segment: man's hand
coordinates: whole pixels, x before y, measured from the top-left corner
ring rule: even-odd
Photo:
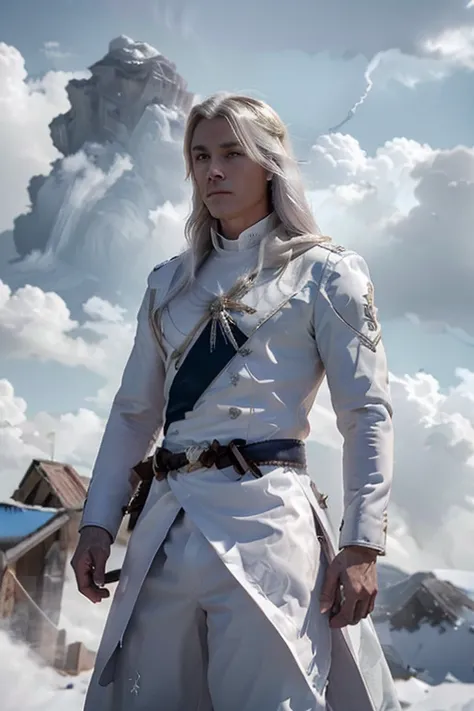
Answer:
[[[110,554],[112,540],[110,534],[104,529],[94,526],[86,526],[81,532],[79,541],[71,562],[76,578],[78,590],[91,601],[95,603],[100,602],[105,598],[109,597],[110,593],[104,587],[105,566]]]
[[[377,552],[373,549],[360,546],[349,546],[341,551],[334,559],[328,568],[323,586],[320,600],[322,613],[330,612],[330,627],[338,628],[356,624],[373,612],[376,596],[378,591],[376,566]]]

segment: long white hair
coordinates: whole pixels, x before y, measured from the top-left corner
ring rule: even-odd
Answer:
[[[186,178],[193,182],[192,209],[185,226],[185,235],[188,246],[184,279],[180,281],[180,288],[193,282],[197,271],[212,249],[210,230],[215,222],[201,198],[194,179],[192,168],[191,144],[196,127],[203,119],[225,118],[248,156],[273,175],[270,186],[271,208],[277,215],[282,227],[278,242],[262,244],[258,261],[260,266],[284,260],[288,262],[292,254],[308,249],[311,245],[330,240],[322,235],[313,216],[305,195],[299,167],[294,157],[286,127],[276,112],[265,102],[245,95],[218,93],[193,106],[188,116],[184,138],[184,155],[186,166]],[[280,251],[280,260],[276,253]]]

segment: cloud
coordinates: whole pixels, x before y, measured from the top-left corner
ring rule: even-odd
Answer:
[[[113,305],[106,301],[97,297],[92,297],[83,305],[84,312],[93,319],[96,319],[113,323],[118,323],[123,321],[123,317],[126,312],[126,310],[117,305]]]
[[[401,376],[391,375],[391,390],[394,407],[395,451],[394,481],[389,511],[391,540],[388,551],[388,560],[411,570],[436,566],[474,569],[474,551],[471,544],[474,509],[474,373],[461,368],[456,374],[457,384],[443,391],[435,378],[427,373]],[[330,494],[331,515],[337,527],[341,513],[340,473],[341,469],[341,438],[336,428],[335,417],[331,409],[327,387],[320,394],[318,407],[311,412],[312,425],[310,466],[314,477],[321,489]]]
[[[9,359],[51,361],[72,368],[82,367],[103,377],[106,381],[104,398],[117,384],[132,344],[135,327],[135,317],[125,320],[125,310],[96,297],[89,299],[83,306],[83,321],[73,320],[66,304],[60,296],[53,292],[46,293],[37,287],[27,285],[14,292],[0,280],[0,356]]]
[[[379,89],[384,89],[390,86],[390,83],[398,82],[412,89],[422,82],[433,81],[438,81],[446,77],[458,67],[451,62],[442,62],[436,59],[405,54],[396,48],[376,53],[368,63],[364,73],[365,89],[349,110],[345,117],[335,126],[327,130],[331,133],[339,131],[350,121],[367,100],[376,84]]]
[[[4,43],[0,43],[0,154],[2,158],[0,165],[0,193],[2,197],[0,204],[0,232],[11,228],[15,217],[26,209],[29,203],[27,188],[30,178],[34,175],[49,172],[51,162],[59,155],[52,143],[49,133],[48,125],[55,116],[67,110],[69,105],[65,89],[67,82],[74,76],[84,76],[84,73],[49,72],[39,80],[28,80],[23,57],[17,49]]]
[[[415,167],[410,176],[417,181],[414,193],[416,204],[405,214],[399,213],[386,223],[381,235],[385,246],[384,253],[380,250],[377,259],[378,276],[386,291],[383,304],[386,313],[398,314],[413,311],[421,318],[430,321],[442,321],[469,334],[474,335],[471,304],[474,273],[474,257],[472,235],[472,225],[474,217],[474,149],[460,147],[449,151],[440,151]]]
[[[362,184],[373,185],[379,189],[389,190],[393,195],[397,185],[409,179],[412,170],[422,161],[431,156],[434,152],[430,147],[406,138],[394,138],[378,149],[372,158],[360,145],[357,139],[349,134],[333,133],[333,134],[321,136],[311,149],[309,159],[311,168],[308,173],[309,187],[322,189],[354,184]]]
[[[471,33],[474,27],[474,8],[468,6],[467,0],[432,0],[423,3],[410,0],[359,0],[299,0],[296,15],[290,3],[279,3],[277,13],[272,0],[261,0],[257,3],[247,0],[228,7],[223,14],[218,0],[161,0],[150,8],[154,20],[187,43],[194,42],[196,53],[209,44],[219,47],[220,61],[231,69],[238,51],[251,56],[250,65],[270,61],[264,53],[286,53],[290,63],[295,52],[351,60],[358,56],[366,58],[365,87],[356,101],[352,101],[338,119],[337,129],[349,122],[364,103],[375,85],[390,78],[409,86],[444,77],[460,66],[472,67],[472,52]],[[240,25],[244,16],[246,32],[230,34],[227,28]],[[268,33],[268,17],[272,17],[272,32]],[[293,81],[288,70],[284,75]]]
[[[470,70],[474,70],[474,27],[470,26],[464,26],[446,29],[438,35],[427,39],[423,44],[425,51],[433,56],[437,57],[456,67],[464,67]]]
[[[5,379],[0,379],[0,469],[2,473],[0,481],[0,499],[6,500],[12,493],[33,458],[50,459],[52,455],[52,448],[54,443],[54,459],[72,464],[83,474],[89,474],[97,451],[104,426],[104,420],[90,409],[80,408],[76,413],[65,413],[55,416],[45,412],[39,412],[33,417],[28,417],[26,400],[16,395],[12,384]],[[54,441],[50,435],[54,432]]]
[[[117,301],[131,309],[136,307],[144,291],[148,275],[155,265],[181,251],[184,245],[184,222],[189,203],[181,198],[173,203],[149,182],[146,189],[143,176],[129,156],[116,153],[114,147],[95,145],[94,150],[98,163],[83,151],[61,161],[39,188],[33,211],[16,219],[15,232],[16,247],[23,252],[23,259],[0,266],[0,277],[16,288],[26,282],[46,290],[58,292],[74,310],[90,297],[99,295],[102,299]],[[166,184],[166,168],[172,173],[170,161],[159,166],[159,156],[154,170],[158,186]],[[179,194],[179,188],[165,191]]]
[[[372,72],[372,80],[376,82],[379,89],[389,88],[391,81],[397,81],[408,88],[413,89],[423,82],[442,80],[451,74],[458,67],[448,62],[429,56],[423,57],[406,54],[397,49],[391,49],[378,54],[378,62]]]
[[[77,244],[75,240],[77,230],[87,234],[90,222],[90,213],[101,204],[113,186],[133,167],[128,156],[107,146],[94,146],[93,153],[87,155],[83,150],[62,159],[48,177],[34,183],[34,191],[33,210],[17,219],[15,225],[15,243],[20,256],[31,255],[30,261],[38,270],[47,265],[63,262],[67,266],[71,261],[71,252],[77,252]],[[83,262],[103,257],[105,239],[102,234],[102,241],[82,239]],[[24,270],[28,265],[21,264]]]
[[[70,52],[62,50],[60,43],[57,41],[45,41],[40,51],[46,56],[46,58],[54,62],[57,60],[65,59],[73,56],[74,55]]]
[[[428,320],[422,321],[416,314],[410,313],[406,313],[406,320],[410,323],[421,328],[426,332],[441,335],[439,334],[444,334],[457,341],[462,344],[474,347],[474,336],[470,335],[460,328],[451,327],[446,321]]]
[[[443,323],[453,337],[464,340],[461,332],[468,334],[468,338],[474,335],[471,305],[474,262],[472,227],[474,216],[474,149],[462,146],[449,150],[438,150],[404,138],[395,138],[378,149],[374,156],[369,156],[351,135],[334,134],[321,137],[311,150],[310,164],[306,167],[313,205],[319,222],[334,239],[360,251],[368,260],[376,286],[377,304],[384,319],[414,314],[423,322]]]
[[[281,50],[296,49],[312,53],[329,51],[345,57],[360,53],[370,58],[382,51],[397,48],[409,54],[423,55],[427,50],[422,41],[449,30],[474,24],[474,11],[468,8],[468,0],[434,0],[417,4],[410,0],[362,0],[356,3],[351,0],[299,0],[297,15],[290,3],[279,3],[277,13],[272,0],[261,0],[257,3],[244,0],[240,4],[230,5],[223,14],[218,0],[160,0],[148,4],[158,22],[166,21],[170,31],[180,32],[202,44],[208,41],[241,50],[258,48],[261,52],[277,47]],[[245,17],[245,33],[229,33],[227,28],[240,25]],[[268,17],[272,17],[272,31],[268,32]]]

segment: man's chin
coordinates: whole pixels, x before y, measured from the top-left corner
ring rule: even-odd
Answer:
[[[206,207],[213,218],[218,219],[226,219],[234,215],[236,211],[231,195],[224,194],[222,195],[216,195],[206,201]]]
[[[219,220],[229,220],[234,216],[235,212],[228,209],[221,208],[220,210],[218,206],[208,206],[208,210],[212,218]]]

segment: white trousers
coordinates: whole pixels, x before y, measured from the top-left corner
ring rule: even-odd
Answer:
[[[182,511],[169,532],[152,565],[142,589],[123,640],[111,689],[113,711],[327,711],[326,703],[309,685],[283,640],[255,603],[229,572],[210,544]]]

